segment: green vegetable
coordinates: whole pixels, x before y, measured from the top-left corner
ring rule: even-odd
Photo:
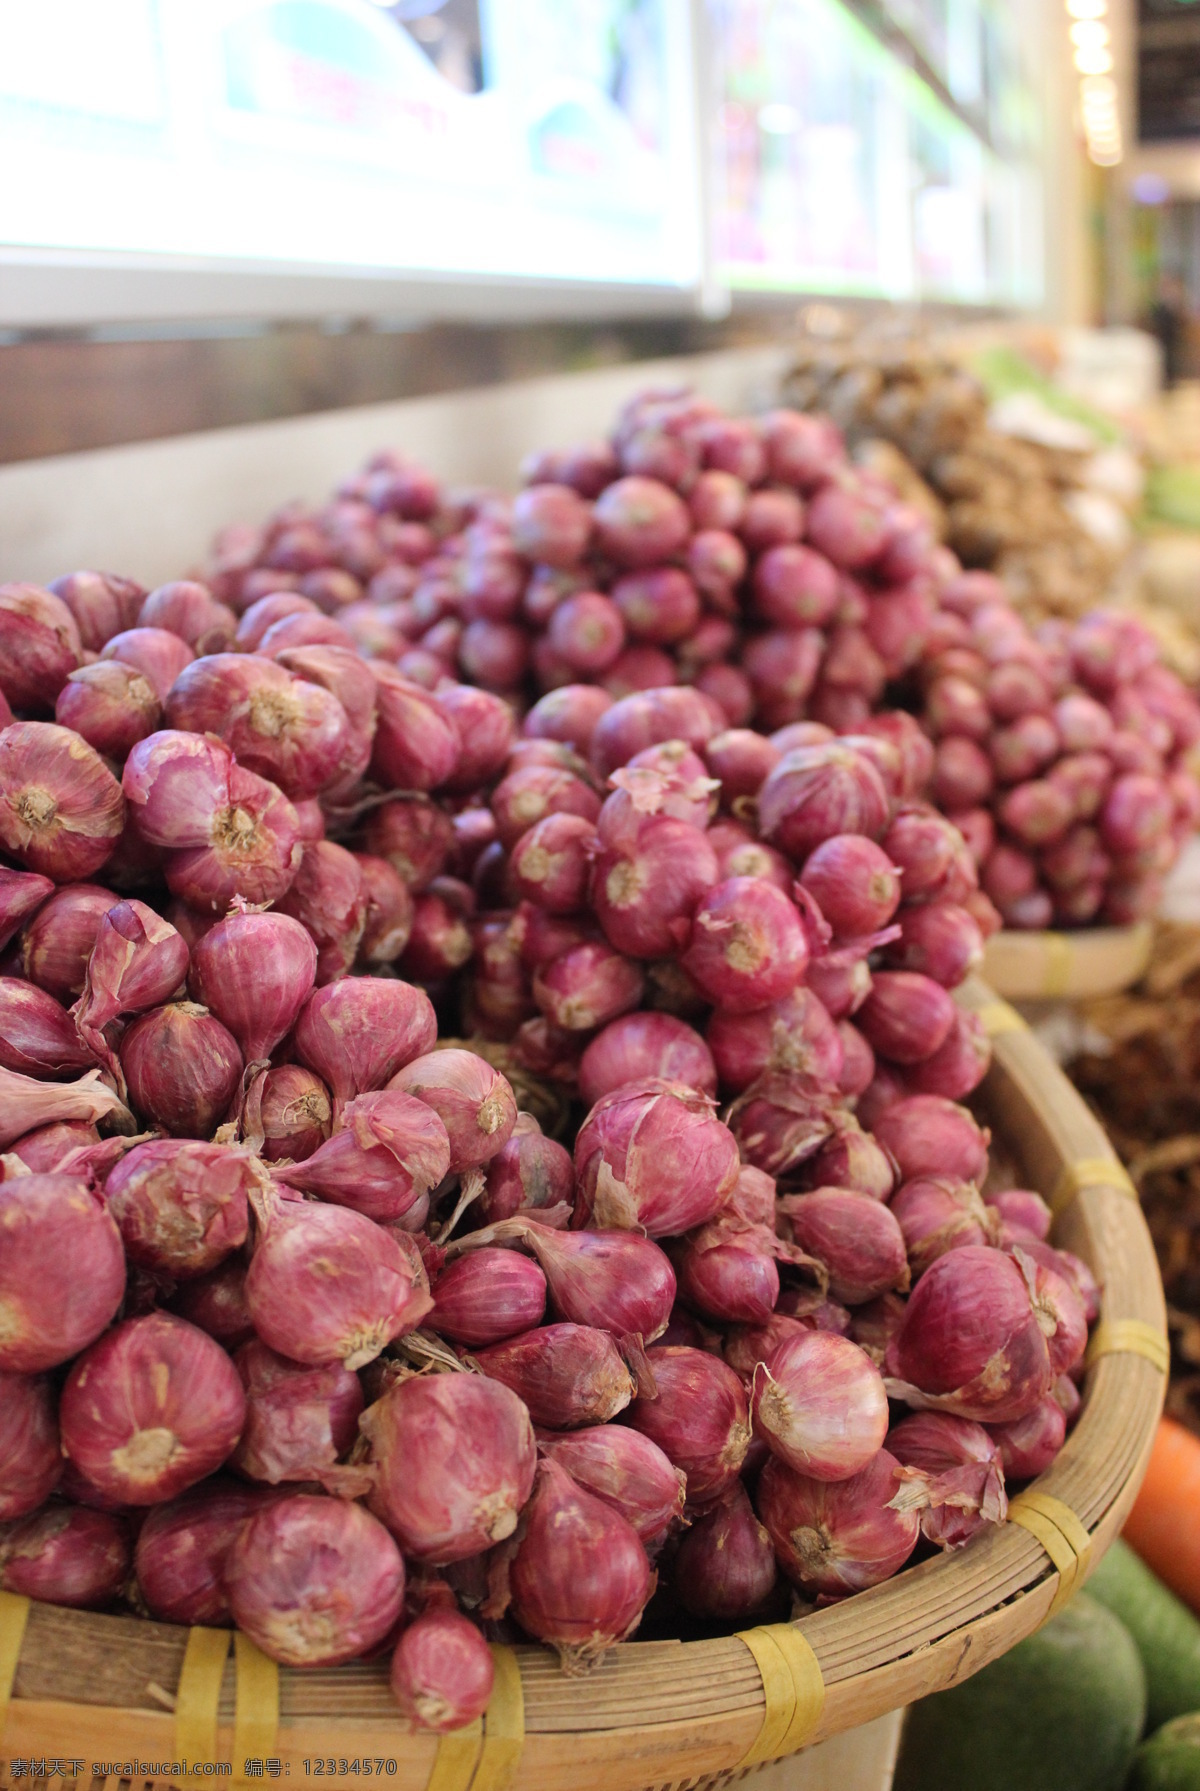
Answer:
[[[1128,1791],[1200,1791],[1200,1711],[1170,1721],[1138,1749],[1128,1784]]]
[[[1123,1624],[1102,1605],[1082,1593],[1051,1622],[964,1683],[915,1705],[909,1712],[894,1791],[1121,1791],[1144,1725],[1146,1702],[1145,1676],[1135,1643]]]
[[[1148,1700],[1147,1725],[1153,1731],[1173,1717],[1200,1710],[1200,1622],[1162,1583],[1124,1542],[1117,1540],[1088,1580],[1088,1594],[1102,1603],[1126,1625],[1137,1645],[1146,1674]]]

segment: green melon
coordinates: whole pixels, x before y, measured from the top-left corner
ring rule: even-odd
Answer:
[[[1200,1711],[1171,1720],[1138,1749],[1128,1784],[1128,1791],[1200,1791]]]
[[[1087,1582],[1087,1591],[1121,1619],[1136,1641],[1146,1674],[1148,1698],[1147,1727],[1154,1731],[1172,1718],[1200,1710],[1200,1621],[1176,1598],[1126,1544],[1117,1539]]]

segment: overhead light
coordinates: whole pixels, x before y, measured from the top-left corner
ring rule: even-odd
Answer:
[[[1107,46],[1110,39],[1109,27],[1099,19],[1075,22],[1070,28],[1069,35],[1073,44],[1082,49],[1086,49]]]
[[[1075,67],[1081,74],[1090,75],[1108,74],[1114,68],[1112,53],[1104,46],[1093,48],[1076,48],[1073,59]]]
[[[1095,20],[1105,17],[1108,9],[1106,0],[1066,0],[1066,10],[1073,19],[1082,20]]]

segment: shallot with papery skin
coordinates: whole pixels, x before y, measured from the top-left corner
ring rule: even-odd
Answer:
[[[425,791],[440,787],[453,775],[461,753],[460,734],[450,717],[443,713],[429,693],[381,662],[375,661],[378,719],[371,760],[372,770],[384,788]]]
[[[579,1485],[553,1458],[541,1462],[533,1497],[525,1516],[525,1529],[511,1569],[512,1614],[528,1634],[555,1647],[567,1675],[584,1672],[610,1647],[633,1633],[656,1582],[637,1532],[619,1513]]]
[[[647,1548],[683,1520],[686,1481],[684,1475],[648,1437],[622,1424],[607,1424],[541,1440],[541,1454],[555,1460],[582,1487],[625,1517]]]
[[[128,1258],[143,1267],[182,1279],[209,1271],[245,1241],[248,1229],[248,1189],[256,1183],[256,1169],[248,1153],[222,1145],[186,1140],[158,1140],[136,1146],[110,1172],[105,1183],[105,1201],[119,1228]]]
[[[413,922],[413,899],[406,885],[389,862],[372,854],[354,853],[366,895],[366,916],[358,951],[358,963],[370,967],[391,964],[401,955],[410,938]]]
[[[986,1428],[972,1421],[942,1413],[915,1413],[892,1427],[887,1437],[887,1450],[906,1468],[917,1469],[916,1496],[911,1507],[920,1511],[921,1531],[927,1540],[946,1550],[960,1547],[989,1525],[1004,1523],[1009,1508],[1005,1490],[1005,1467],[997,1444]]]
[[[0,1590],[44,1603],[76,1608],[102,1608],[118,1597],[128,1574],[131,1552],[127,1527],[119,1517],[100,1511],[56,1502],[13,1526],[0,1545]]]
[[[402,879],[412,894],[420,893],[442,871],[454,843],[454,824],[450,817],[428,797],[414,796],[393,799],[379,806],[366,818],[365,841],[367,850],[387,861]]]
[[[828,1272],[831,1297],[848,1306],[863,1304],[894,1288],[905,1292],[908,1276],[903,1233],[891,1209],[873,1197],[844,1188],[824,1187],[806,1194],[786,1196],[778,1205],[796,1244]]]
[[[54,892],[53,880],[35,873],[20,872],[0,866],[0,950],[6,947],[25,922]]]
[[[304,927],[317,947],[316,982],[321,986],[349,973],[358,954],[367,919],[368,894],[356,856],[334,842],[324,839],[305,845],[293,880],[278,902],[278,912],[296,919]]]
[[[251,1065],[264,1063],[293,1026],[313,987],[318,954],[310,934],[296,919],[274,912],[258,912],[239,902],[235,910],[205,934],[193,949],[190,982],[197,999],[212,1011],[234,1037]]]
[[[88,963],[82,996],[72,1011],[80,1036],[97,1055],[110,1057],[102,1029],[120,1015],[140,1012],[164,1002],[182,985],[188,969],[189,947],[177,930],[142,902],[132,900],[115,903],[102,918]]]
[[[758,816],[761,835],[801,862],[822,843],[838,834],[860,834],[872,837],[880,833],[889,815],[887,794],[875,765],[861,752],[836,742],[789,751],[765,780],[758,797]],[[886,840],[883,850],[892,856]]]
[[[989,1133],[979,1126],[967,1109],[941,1096],[917,1095],[894,1102],[872,1122],[876,1141],[892,1154],[904,1182],[926,1176],[947,1175],[981,1184],[986,1174]]]
[[[0,1066],[16,1072],[47,1078],[62,1076],[85,1069],[94,1063],[93,1054],[81,1040],[60,1004],[44,991],[20,978],[0,977]]]
[[[674,1252],[680,1296],[685,1303],[714,1323],[758,1323],[766,1319],[774,1308],[780,1289],[779,1275],[773,1255],[774,1232],[726,1214],[693,1232]]]
[[[151,627],[134,627],[111,637],[101,649],[100,658],[102,662],[114,660],[131,667],[143,675],[152,687],[160,703],[165,702],[167,695],[178,677],[195,656],[186,642],[169,630]]]
[[[813,1156],[834,1131],[837,1103],[826,1086],[803,1073],[767,1071],[729,1108],[729,1125],[744,1160],[774,1178],[785,1177]]]
[[[974,1185],[946,1177],[923,1177],[906,1182],[893,1197],[891,1210],[901,1228],[914,1278],[923,1274],[933,1262],[951,1249],[994,1243],[998,1228]]]
[[[567,1032],[591,1032],[639,1005],[646,985],[642,968],[606,943],[588,941],[569,948],[534,970],[533,996],[542,1012],[557,1026]]]
[[[135,625],[146,594],[144,588],[134,580],[109,573],[92,570],[80,570],[54,579],[47,588],[64,602],[76,621],[83,648],[96,652],[114,635]]]
[[[494,1680],[494,1663],[489,1647],[476,1624],[455,1609],[430,1608],[404,1628],[393,1655],[390,1676],[391,1689],[403,1714],[423,1729],[438,1733],[452,1732],[478,1719],[491,1699]]]
[[[746,1013],[784,999],[803,978],[810,950],[796,909],[784,893],[762,879],[737,877],[715,885],[694,910],[690,943],[681,960],[706,997],[725,1012]]]
[[[400,1218],[443,1180],[450,1167],[451,1149],[445,1126],[432,1107],[393,1088],[356,1097],[343,1108],[338,1130],[302,1162],[282,1165],[275,1172],[278,1180],[324,1200],[350,1208],[380,1223]]]
[[[772,1458],[763,1470],[755,1497],[759,1514],[771,1537],[780,1566],[790,1579],[809,1593],[833,1599],[868,1588],[895,1574],[908,1561],[920,1533],[918,1512],[897,1510],[893,1502],[904,1485],[900,1464],[882,1448],[865,1467],[850,1478],[832,1484],[795,1473],[780,1460]]]
[[[849,1115],[835,1116],[833,1133],[805,1166],[805,1182],[811,1188],[849,1189],[878,1201],[888,1201],[896,1184],[896,1167],[885,1150]]]
[[[4,1150],[25,1134],[56,1122],[77,1120],[90,1124],[106,1118],[119,1130],[127,1134],[136,1131],[134,1119],[122,1101],[102,1079],[99,1070],[90,1071],[76,1082],[49,1084],[0,1067],[0,1150]]]
[[[545,1210],[574,1200],[574,1172],[570,1153],[558,1142],[542,1135],[531,1115],[519,1114],[511,1137],[487,1165],[485,1188],[477,1207],[483,1221],[490,1223],[525,1213],[537,1216]]]
[[[324,1083],[310,1071],[299,1065],[288,1064],[269,1071],[253,1085],[248,1097],[244,1126],[249,1136],[252,1119],[263,1135],[262,1154],[267,1162],[275,1163],[285,1159],[298,1163],[308,1158],[328,1136],[332,1118],[332,1103]]]
[[[499,1381],[475,1374],[453,1372],[402,1379],[364,1413],[361,1428],[369,1443],[377,1480],[369,1502],[413,1559],[443,1563],[467,1559],[512,1535],[532,1487],[537,1463],[536,1446],[528,1412],[518,1397]]]
[[[640,1394],[630,1407],[627,1422],[657,1445],[686,1478],[688,1504],[703,1504],[721,1495],[740,1475],[750,1442],[749,1412],[745,1390],[733,1369],[716,1357],[693,1347],[657,1345],[647,1353],[658,1392],[653,1399]]]
[[[592,823],[580,816],[557,812],[548,816],[521,836],[511,853],[511,871],[520,895],[553,913],[571,914],[584,905],[596,842],[596,831]]]
[[[17,722],[0,731],[0,844],[32,871],[65,883],[86,879],[108,859],[125,823],[122,788],[95,749],[70,728],[42,722]]]
[[[776,1583],[776,1560],[770,1536],[755,1515],[744,1487],[739,1482],[716,1504],[705,1509],[685,1533],[673,1562],[672,1581],[679,1603],[694,1617],[726,1623],[750,1621],[768,1603]]]
[[[450,1157],[449,1168],[456,1174],[490,1161],[510,1138],[516,1118],[516,1102],[507,1079],[482,1058],[467,1050],[451,1048],[428,1053],[406,1064],[390,1080],[387,1086],[428,1105],[441,1120],[449,1138]]]
[[[506,1226],[534,1254],[545,1276],[554,1314],[573,1325],[590,1326],[620,1337],[633,1333],[653,1342],[666,1326],[675,1297],[676,1281],[669,1259],[652,1240],[633,1231],[583,1231],[563,1232],[532,1221]]]
[[[139,626],[161,628],[177,634],[200,655],[221,655],[233,642],[237,627],[237,617],[229,607],[215,599],[206,585],[192,580],[176,580],[158,587],[146,596],[138,616]]]
[[[846,834],[827,839],[807,858],[799,880],[816,900],[823,915],[838,938],[857,937],[872,933],[889,924],[901,898],[901,878],[882,848],[860,835]]]
[[[105,914],[120,900],[113,892],[96,885],[80,883],[55,891],[26,924],[21,943],[21,967],[26,978],[60,1001],[69,1002],[81,993],[86,980],[87,966]]]
[[[0,584],[0,692],[12,708],[42,710],[52,706],[69,673],[82,662],[81,636],[70,608],[53,591],[28,583]]]
[[[663,815],[649,815],[601,833],[602,844],[595,861],[591,883],[591,903],[610,943],[619,951],[638,958],[658,958],[677,950],[687,935],[689,921],[697,902],[718,879],[717,857],[702,833],[689,823]]]
[[[723,1088],[739,1094],[766,1071],[797,1071],[835,1088],[844,1064],[844,1050],[836,1028],[819,998],[803,985],[775,1003],[747,1013],[731,1014],[719,1008],[709,1020],[706,1037]]]
[[[969,1245],[950,1251],[936,1260],[916,1284],[899,1330],[888,1346],[886,1370],[917,1391],[925,1405],[984,1422],[1008,1422],[1026,1415],[1049,1390],[1053,1375],[1045,1337],[1022,1270],[994,1248]]]
[[[90,1344],[114,1318],[125,1290],[125,1264],[119,1230],[104,1205],[83,1180],[64,1174],[33,1174],[2,1182],[0,1189],[0,1370],[31,1374],[59,1365]]]
[[[750,1416],[756,1434],[765,1440],[770,1450],[797,1472],[822,1481],[845,1480],[867,1466],[884,1441],[888,1423],[887,1396],[880,1371],[861,1348],[846,1338],[819,1331],[807,1331],[781,1340],[766,1361],[755,1368],[750,1396]]]
[[[239,895],[249,902],[267,905],[282,896],[293,880],[301,858],[300,821],[295,808],[275,785],[235,764],[229,771],[226,800],[211,813],[206,840],[198,846],[169,853],[164,873],[170,892],[197,910],[225,911]]]
[[[987,1430],[1001,1456],[1005,1476],[1010,1480],[1022,1481],[1035,1478],[1049,1467],[1065,1441],[1067,1419],[1062,1407],[1051,1392],[1033,1410],[1021,1418],[1005,1424],[990,1425]]]
[[[119,761],[140,741],[161,725],[162,705],[151,681],[133,667],[116,660],[98,660],[71,673],[55,704],[55,722],[79,735],[102,756]]]
[[[710,1050],[695,1029],[671,1015],[654,1012],[640,1012],[619,1017],[604,1028],[588,1046],[579,1062],[580,1097],[590,1106],[623,1083],[653,1077],[684,1083],[706,1095],[716,1095],[717,1075]]]
[[[138,1534],[133,1563],[138,1587],[152,1615],[161,1621],[188,1625],[229,1626],[231,1619],[224,1572],[226,1557],[242,1525],[273,1496],[264,1489],[242,1486],[230,1480],[217,1479],[205,1482],[148,1512]]]
[[[400,1552],[384,1527],[360,1506],[338,1499],[299,1495],[270,1503],[249,1518],[231,1546],[224,1569],[234,1623],[272,1658],[291,1666],[334,1666],[359,1656],[383,1640],[394,1627],[403,1607],[405,1572]]]
[[[51,1495],[60,1480],[63,1466],[51,1383],[47,1378],[0,1371],[0,1523],[20,1518],[37,1509]]]
[[[725,1202],[737,1178],[738,1156],[735,1138],[714,1116],[711,1101],[681,1084],[650,1079],[621,1086],[594,1105],[576,1138],[577,1222],[601,1229],[642,1228],[652,1237],[680,1234],[713,1218]]]
[[[521,1399],[535,1423],[564,1430],[606,1422],[628,1406],[634,1392],[634,1382],[610,1334],[597,1328],[573,1323],[555,1323],[527,1332],[475,1353],[475,1359],[483,1373],[509,1387]]]
[[[374,1359],[393,1338],[415,1327],[431,1308],[432,1300],[421,1284],[424,1272],[396,1238],[366,1217],[347,1208],[287,1199],[256,1191],[252,1202],[259,1225],[258,1239],[246,1281],[246,1299],[257,1333],[271,1348],[295,1361],[317,1364],[339,1361],[351,1371]]]
[[[888,964],[902,971],[921,973],[948,989],[955,988],[982,959],[983,942],[979,927],[969,912],[956,904],[937,902],[904,910],[898,918],[902,936],[884,949]]]
[[[995,1211],[1009,1231],[1028,1233],[1035,1239],[1044,1240],[1048,1238],[1052,1222],[1052,1213],[1044,1199],[1032,1189],[1010,1189],[983,1194],[986,1204]]]
[[[345,979],[314,992],[306,1002],[294,1027],[294,1046],[300,1061],[322,1078],[334,1097],[336,1112],[357,1094],[383,1088],[402,1066],[432,1049],[437,1037],[436,1016],[427,994],[409,984],[389,978],[360,977]]]
[[[872,987],[856,1021],[876,1053],[902,1065],[919,1064],[933,1055],[947,1039],[956,1013],[950,996],[940,983],[920,973],[909,971],[880,971],[873,974]]]
[[[978,1015],[956,1010],[954,1021],[946,1039],[936,1052],[908,1071],[907,1084],[915,1091],[942,1096],[955,1101],[962,1101],[979,1086],[987,1072],[991,1059],[991,1043],[985,1028]]]
[[[447,1265],[432,1285],[433,1305],[430,1324],[440,1335],[469,1348],[484,1347],[511,1338],[541,1324],[545,1312],[547,1292],[546,1279],[536,1262],[512,1250],[485,1246]]]
[[[120,1063],[135,1110],[173,1136],[208,1137],[223,1117],[241,1081],[243,1058],[231,1033],[206,1008],[192,1002],[178,1002],[143,1014],[126,1029],[119,1048]]]
[[[221,1347],[201,1330],[170,1314],[156,1312],[118,1324],[76,1360],[66,1381],[59,1406],[63,1451],[80,1471],[103,1492],[133,1506],[158,1504],[197,1483],[228,1459],[245,1422],[245,1397],[234,1366]]]
[[[321,1469],[335,1465],[350,1449],[358,1435],[358,1421],[363,1409],[363,1393],[357,1376],[338,1364],[307,1366],[290,1362],[255,1339],[240,1349],[234,1361],[246,1394],[246,1417],[242,1433],[229,1464],[252,1480],[274,1484],[318,1478]]]
[[[215,1270],[184,1282],[170,1301],[170,1309],[217,1340],[228,1350],[233,1351],[254,1337],[254,1329],[245,1300],[245,1282],[248,1264],[243,1253],[239,1252],[224,1259]]]

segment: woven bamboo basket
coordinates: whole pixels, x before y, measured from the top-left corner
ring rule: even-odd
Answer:
[[[1149,921],[1126,927],[1092,928],[1069,933],[1002,931],[994,935],[985,946],[982,974],[999,995],[1014,1001],[1093,998],[1122,992],[1140,980],[1149,963],[1154,931]]]
[[[995,1060],[980,1095],[998,1143],[1056,1209],[1056,1239],[1089,1262],[1103,1285],[1103,1314],[1091,1347],[1082,1414],[1064,1450],[1032,1490],[1013,1502],[1013,1520],[954,1555],[929,1560],[870,1591],[792,1624],[699,1643],[632,1642],[613,1649],[585,1679],[565,1678],[548,1650],[497,1649],[497,1690],[481,1724],[442,1740],[408,1733],[389,1694],[386,1662],[304,1672],[278,1670],[242,1638],[140,1620],[33,1605],[0,1594],[0,1762],[82,1761],[82,1778],[104,1765],[111,1781],[158,1778],[164,1761],[232,1761],[234,1782],[261,1785],[275,1771],[293,1781],[385,1775],[398,1791],[668,1791],[717,1787],[754,1765],[842,1732],[965,1678],[1038,1627],[1079,1584],[1119,1530],[1140,1484],[1160,1409],[1167,1363],[1163,1298],[1151,1243],[1131,1186],[1095,1120],[1012,1008],[975,980],[959,993],[995,1038]]]

